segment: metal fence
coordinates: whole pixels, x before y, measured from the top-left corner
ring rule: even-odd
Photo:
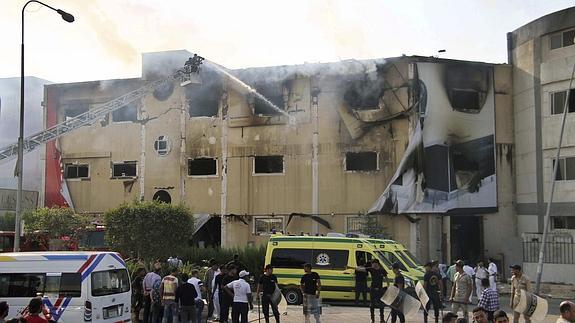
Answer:
[[[544,263],[557,264],[575,264],[575,243],[571,235],[550,235],[545,245],[544,252]],[[528,234],[523,237],[523,262],[537,263],[539,260],[539,251],[541,244],[542,237],[538,234]]]

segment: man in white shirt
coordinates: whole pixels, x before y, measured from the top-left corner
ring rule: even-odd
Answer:
[[[474,269],[470,266],[466,264],[463,266],[463,270],[471,279],[473,285],[475,274],[475,273]],[[473,293],[471,293],[469,297],[469,303],[473,302],[472,301],[472,297]],[[467,261],[464,262],[467,263]]]
[[[476,293],[478,300],[479,301],[484,289],[481,282],[482,280],[483,279],[488,277],[488,273],[486,268],[484,267],[484,263],[480,260],[477,264],[476,268],[474,269],[475,275],[475,281]]]
[[[494,259],[492,258],[489,259],[488,269],[487,269],[489,274],[490,288],[496,290],[496,282],[498,271],[497,265],[494,263]]]
[[[253,309],[251,289],[250,285],[246,281],[247,277],[249,276],[249,272],[242,270],[239,274],[240,279],[233,281],[225,286],[224,290],[231,295],[233,295],[232,316],[232,323],[248,323],[248,311]]]
[[[204,305],[204,302],[202,297],[203,283],[198,277],[200,271],[196,270],[192,270],[192,276],[187,282],[195,287],[198,296],[197,296],[195,300],[196,310],[196,322],[201,322],[202,313]]]

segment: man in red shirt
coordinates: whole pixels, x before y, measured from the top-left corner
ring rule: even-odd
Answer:
[[[28,306],[28,310],[29,314],[26,318],[26,322],[29,323],[48,323],[48,320],[47,320],[39,315],[42,313],[42,302],[41,298],[35,298],[31,299]]]

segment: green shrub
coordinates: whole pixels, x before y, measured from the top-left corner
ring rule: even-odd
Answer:
[[[75,236],[78,230],[86,226],[87,222],[84,218],[77,214],[70,208],[56,207],[50,208],[40,208],[33,211],[25,213],[23,217],[25,221],[25,228],[26,232],[32,232],[37,230],[45,232],[48,236],[48,238],[57,239],[63,236]]]
[[[107,242],[112,249],[128,256],[143,259],[145,264],[149,264],[156,259],[166,259],[170,256],[179,255],[188,248],[193,232],[193,217],[189,210],[184,205],[174,205],[156,202],[136,202],[129,204],[124,204],[115,209],[110,210],[104,214],[107,229],[106,236]]]

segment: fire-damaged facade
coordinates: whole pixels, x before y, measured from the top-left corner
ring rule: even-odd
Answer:
[[[182,87],[176,80],[156,88],[91,125],[83,127],[48,144],[46,150],[45,205],[72,205],[78,213],[99,214],[124,202],[154,199],[169,203],[184,203],[196,216],[196,242],[201,245],[220,244],[228,247],[264,243],[273,231],[286,234],[371,233],[376,229],[385,236],[398,240],[425,259],[469,259],[491,256],[506,262],[515,261],[521,244],[504,229],[516,222],[513,207],[512,153],[513,149],[513,114],[510,66],[413,56],[405,56],[387,59],[342,61],[334,63],[227,70],[207,61],[201,67],[197,81]],[[45,91],[46,127],[52,126],[156,80],[170,75],[192,55],[186,50],[144,54],[142,78],[78,83],[47,85]]]

